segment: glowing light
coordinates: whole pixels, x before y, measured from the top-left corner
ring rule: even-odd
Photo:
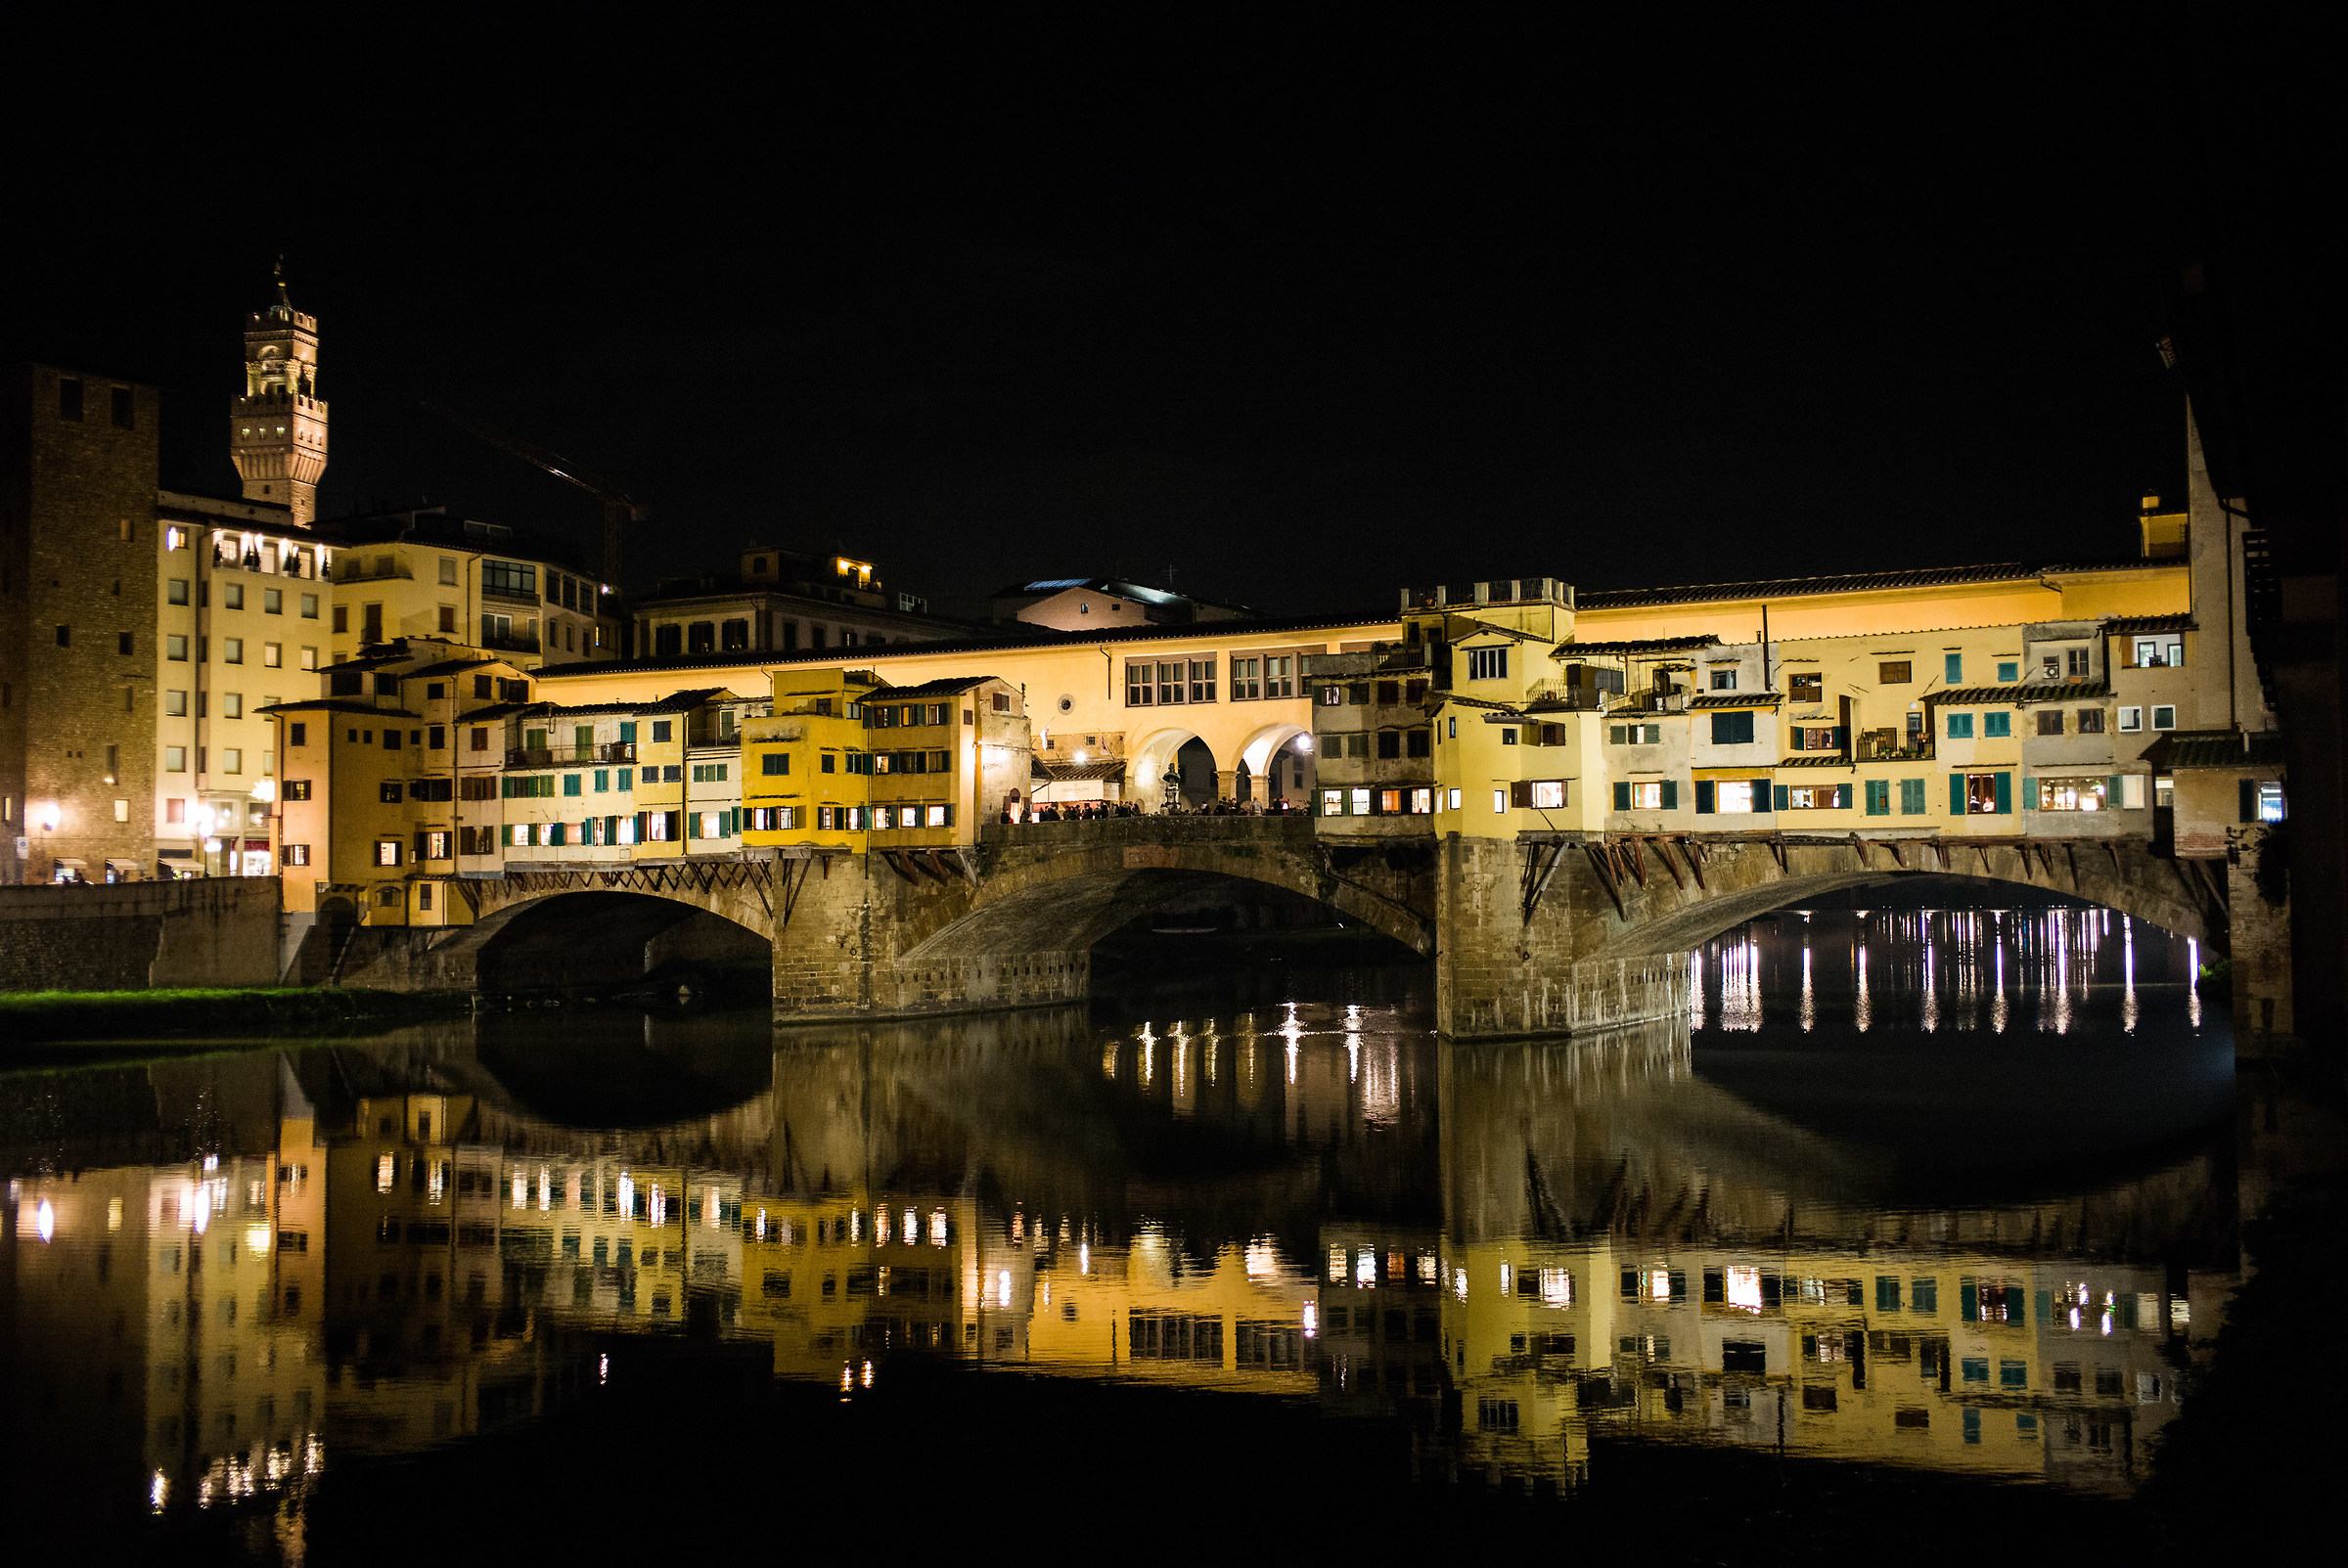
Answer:
[[[109,1199],[107,1222],[107,1227],[110,1232],[120,1231],[124,1213],[123,1200],[118,1197]]]
[[[1432,1284],[1438,1281],[1438,1266],[1436,1254],[1430,1252],[1420,1254],[1417,1260],[1418,1277],[1421,1282]]]
[[[1377,1263],[1375,1251],[1366,1247],[1358,1249],[1355,1264],[1354,1277],[1356,1286],[1363,1288],[1375,1287],[1377,1280]]]
[[[1247,1245],[1244,1252],[1245,1272],[1252,1280],[1270,1277],[1277,1271],[1278,1263],[1276,1248],[1267,1241],[1254,1241]]]
[[[52,1240],[56,1230],[54,1210],[51,1201],[45,1198],[39,1202],[35,1212],[35,1228],[41,1239],[45,1242]]]
[[[542,1212],[552,1211],[552,1185],[551,1170],[547,1167],[542,1166],[539,1172],[537,1187],[537,1207]]]
[[[1307,1302],[1302,1305],[1302,1322],[1304,1337],[1316,1337],[1318,1326],[1318,1312],[1316,1303]]]
[[[379,1193],[391,1191],[395,1173],[395,1156],[388,1152],[379,1154],[376,1172],[376,1188]]]
[[[517,1166],[511,1180],[511,1206],[518,1211],[527,1207],[527,1184],[524,1170]]]
[[[767,1233],[767,1212],[762,1208],[756,1211],[755,1222],[755,1237],[763,1242]],[[908,1224],[909,1234],[913,1228]]]
[[[1649,1272],[1648,1280],[1648,1295],[1651,1300],[1660,1301],[1669,1301],[1671,1292],[1669,1272],[1665,1270],[1658,1269]]]
[[[1346,1253],[1344,1247],[1330,1247],[1328,1258],[1328,1277],[1331,1282],[1343,1283],[1346,1272]]]
[[[1007,1271],[999,1271],[997,1293],[998,1307],[1007,1308],[1011,1305],[1011,1274]]]
[[[608,1354],[599,1356],[599,1366],[598,1370],[599,1384],[607,1384],[609,1380],[610,1359]]]
[[[919,1217],[915,1209],[909,1208],[903,1212],[902,1225],[902,1234],[907,1245],[912,1245],[918,1243],[920,1236]]]
[[[153,1474],[150,1486],[149,1499],[152,1511],[159,1513],[164,1511],[168,1499],[170,1483],[164,1472],[158,1469]]]
[[[1468,1278],[1467,1271],[1463,1268],[1454,1270],[1454,1289],[1456,1298],[1463,1301],[1468,1300]]]
[[[930,1244],[934,1246],[942,1246],[946,1244],[948,1232],[948,1225],[946,1213],[943,1209],[937,1209],[932,1211],[929,1221],[928,1237]]]
[[[1505,1298],[1513,1292],[1513,1272],[1511,1264],[1504,1262],[1500,1266],[1500,1289]]]
[[[207,1184],[198,1184],[194,1189],[192,1205],[192,1226],[196,1234],[203,1235],[207,1228],[210,1215],[210,1191]]]
[[[1080,1275],[1089,1275],[1089,1244],[1079,1243],[1079,1269]]]
[[[246,1244],[248,1251],[256,1256],[265,1256],[271,1247],[271,1232],[265,1224],[250,1226],[246,1234]]]
[[[843,1392],[852,1392],[854,1385],[852,1366],[843,1365],[840,1386]]]
[[[618,1212],[624,1216],[633,1216],[635,1186],[629,1174],[623,1171],[617,1179],[615,1195]]]
[[[719,1188],[712,1187],[705,1189],[703,1208],[703,1224],[705,1229],[715,1229],[719,1227],[722,1211],[722,1196]]]
[[[1538,1273],[1543,1305],[1553,1308],[1569,1308],[1573,1301],[1573,1288],[1570,1273],[1562,1268],[1544,1268]]]

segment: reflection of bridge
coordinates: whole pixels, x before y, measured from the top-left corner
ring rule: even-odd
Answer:
[[[1313,900],[1436,962],[1438,1029],[1457,1038],[1585,1032],[1682,1013],[1687,1002],[1688,951],[1759,913],[1833,890],[1939,870],[2074,895],[2217,945],[2226,933],[2226,909],[2209,887],[2136,840],[1885,841],[1788,834],[1525,835],[1522,839],[1333,838],[1297,817],[1155,816],[984,829],[971,848],[799,854],[610,870],[556,867],[465,885],[479,896],[475,924],[454,929],[418,962],[425,983],[483,985],[482,959],[541,915],[552,896],[606,891],[673,901],[718,916],[773,942],[776,1015],[785,1021],[976,1010],[1076,1000],[1087,995],[1090,946],[1129,919],[1216,883],[1245,882]]]

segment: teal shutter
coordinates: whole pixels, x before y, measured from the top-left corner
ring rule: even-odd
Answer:
[[[1996,812],[2001,815],[2011,814],[2013,809],[2012,804],[2011,774],[2008,772],[1999,772],[1996,776]]]
[[[2106,776],[2104,783],[2106,787],[2105,809],[2119,809],[2122,796],[2121,780],[2119,776]]]
[[[1785,784],[1773,785],[1772,796],[1772,806],[1775,811],[1783,812],[1787,809],[1787,790]]]
[[[1963,657],[1961,653],[1952,652],[1945,655],[1945,679],[1948,685],[1954,687],[1962,684],[1962,667]]]
[[[1837,725],[1833,731],[1833,746],[1838,751],[1847,751],[1849,747],[1849,727]]]
[[[2035,794],[2034,780],[2029,776],[2024,776],[2022,783],[2022,810],[2035,810]]]
[[[1664,780],[1662,784],[1661,796],[1662,808],[1666,810],[1675,810],[1678,806],[1678,784],[1676,780]]]
[[[2258,797],[2256,782],[2248,779],[2238,781],[2239,821],[2243,823],[2255,822],[2258,818]]]
[[[1889,799],[1889,781],[1867,781],[1866,787],[1867,802],[1866,813],[1872,816],[1886,816],[1890,814]]]
[[[1613,810],[1630,810],[1630,786],[1628,783],[1617,782],[1612,785]]]
[[[1966,814],[1966,790],[1964,775],[1953,774],[1950,777],[1950,815],[1961,817]]]
[[[1715,814],[1715,784],[1710,781],[1696,781],[1694,787],[1694,810],[1696,814]]]

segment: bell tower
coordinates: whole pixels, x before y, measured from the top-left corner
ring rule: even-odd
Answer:
[[[276,270],[276,302],[247,317],[245,333],[247,388],[242,396],[232,399],[230,438],[231,457],[241,475],[245,499],[291,506],[294,523],[307,527],[315,516],[315,488],[327,464],[328,406],[316,392],[318,333],[316,319],[292,307],[284,282],[282,256]]]

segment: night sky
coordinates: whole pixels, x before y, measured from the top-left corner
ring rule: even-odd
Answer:
[[[441,501],[470,515],[568,532],[592,552],[596,504],[419,410],[426,397],[494,422],[620,478],[655,510],[630,547],[630,581],[730,566],[748,541],[862,555],[944,612],[982,613],[987,593],[1019,578],[1113,573],[1288,613],[1390,606],[1401,584],[1536,572],[1598,588],[2011,559],[2131,555],[2141,488],[2182,493],[2182,386],[2154,353],[2177,266],[2224,227],[2270,255],[2320,249],[2315,137],[2330,91],[2292,87],[2289,40],[2181,39],[2144,21],[2020,45],[1950,13],[1927,32],[1859,37],[1875,14],[1848,13],[1812,32],[1677,27],[1631,39],[1578,33],[1085,34],[987,18],[848,37],[702,39],[686,51],[611,36],[593,67],[531,58],[515,37],[473,39],[463,67],[425,62],[400,88],[331,74],[297,129],[206,107],[90,132],[11,181],[21,243],[9,246],[6,358],[39,357],[165,387],[164,482],[233,495],[221,409],[239,383],[241,312],[265,303],[271,259],[286,252],[296,305],[320,316],[333,445],[321,514]]]

